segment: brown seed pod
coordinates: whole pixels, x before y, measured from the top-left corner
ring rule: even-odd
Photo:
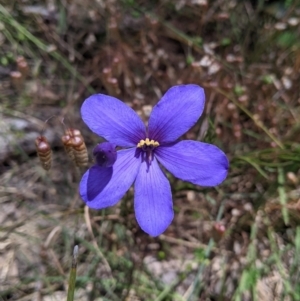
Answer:
[[[82,167],[87,166],[88,162],[88,154],[84,139],[79,130],[70,128],[65,131],[65,135],[63,136],[62,137],[62,141],[64,145],[65,149],[66,152],[69,157],[78,167]]]
[[[73,147],[75,158],[75,162],[77,166],[82,167],[87,166],[88,164],[88,156],[87,149],[83,138],[80,134],[80,136],[75,136],[73,139]]]
[[[70,159],[71,159],[71,161],[75,162],[75,158],[73,148],[71,143],[72,141],[70,136],[68,135],[63,135],[61,139],[63,143],[65,151]]]
[[[37,153],[39,157],[42,166],[45,170],[49,170],[51,167],[52,155],[52,151],[49,143],[46,137],[44,136],[40,136],[36,138],[35,142]]]

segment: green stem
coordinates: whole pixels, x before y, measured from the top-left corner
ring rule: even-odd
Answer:
[[[72,301],[74,300],[74,296],[76,279],[77,261],[78,251],[78,247],[77,244],[74,248],[73,254],[72,265],[70,273],[68,290],[67,299],[67,301]]]

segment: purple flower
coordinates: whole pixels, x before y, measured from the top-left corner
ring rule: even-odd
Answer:
[[[169,89],[159,102],[154,107],[150,116],[147,130],[140,118],[132,109],[116,98],[101,94],[91,95],[83,104],[81,110],[82,118],[92,131],[114,144],[125,149],[117,151],[117,159],[113,166],[107,168],[97,165],[90,168],[84,175],[80,184],[80,193],[82,198],[90,208],[100,209],[115,205],[124,195],[134,182],[135,191],[134,206],[137,222],[144,231],[152,236],[156,236],[164,232],[171,222],[174,215],[171,190],[169,182],[159,165],[160,164],[176,177],[194,184],[204,186],[215,186],[219,184],[226,178],[229,166],[226,155],[214,145],[190,140],[177,141],[177,139],[189,130],[197,121],[203,111],[205,103],[204,90],[199,86],[191,84],[175,86]]]

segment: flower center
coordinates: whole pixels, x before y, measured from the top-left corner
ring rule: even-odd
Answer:
[[[137,148],[142,150],[142,159],[147,161],[148,162],[148,166],[150,166],[151,162],[153,159],[153,150],[160,145],[159,142],[155,141],[156,140],[151,140],[148,138],[147,137],[144,141],[143,139],[137,144]]]
[[[143,138],[137,145],[137,147],[142,149],[144,151],[151,151],[155,148],[159,146],[159,142],[152,140],[151,140],[148,138],[147,137],[144,141]]]

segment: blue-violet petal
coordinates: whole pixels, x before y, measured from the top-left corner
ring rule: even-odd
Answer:
[[[164,143],[173,142],[186,132],[196,123],[203,111],[205,103],[205,96],[203,88],[193,84],[183,85],[175,86],[169,89],[158,103],[154,107],[149,119],[149,138],[159,142],[160,144]]]
[[[168,180],[160,168],[155,157],[150,166],[145,160],[141,166],[134,186],[135,190],[134,207],[137,221],[143,231],[153,236],[157,236],[164,232],[171,222],[174,216],[171,191],[170,185]]]
[[[101,94],[95,94],[85,100],[81,108],[81,114],[84,121],[91,130],[108,141],[122,147],[129,147],[136,146],[139,141],[145,138],[145,127],[142,121],[135,111],[116,98]]]
[[[88,207],[95,209],[102,209],[116,204],[124,195],[133,183],[137,175],[141,163],[140,159],[135,157],[135,147],[130,149],[118,151],[118,155],[115,164],[111,167],[106,168],[96,165],[89,169],[83,176],[80,183],[80,193],[81,197],[86,203]]]
[[[215,186],[223,182],[227,175],[229,166],[228,160],[225,154],[217,147],[213,145],[205,143],[187,140],[184,140],[176,143],[156,148],[155,155],[161,164],[176,177],[185,181],[188,181],[194,184],[205,186]]]
[[[117,156],[116,145],[108,142],[102,142],[104,143],[100,143],[94,148],[93,153],[93,155],[95,159],[97,165],[103,167],[111,167],[115,162],[117,158]]]

